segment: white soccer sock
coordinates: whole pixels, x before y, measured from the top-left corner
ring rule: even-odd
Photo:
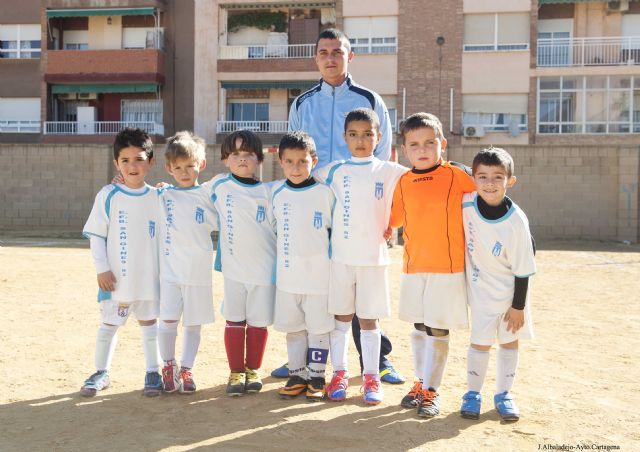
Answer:
[[[518,349],[509,349],[501,347],[498,347],[496,369],[496,394],[510,391],[513,385],[518,364],[518,358],[519,356]]]
[[[286,334],[287,351],[288,359],[289,375],[291,376],[296,375],[307,380],[307,364],[306,360],[308,343],[307,342],[307,330],[302,331],[294,332]]]
[[[424,386],[433,389],[437,391],[441,383],[443,376],[449,349],[449,335],[439,337],[427,336],[425,347],[423,379]]]
[[[96,345],[95,362],[96,370],[100,371],[110,369],[112,359],[117,342],[117,331],[119,327],[115,325],[109,325],[101,324],[97,332]]]
[[[471,391],[481,392],[482,387],[484,382],[488,366],[490,355],[490,351],[481,351],[470,346],[468,350],[467,359],[467,376],[468,390]]]
[[[201,325],[194,325],[190,326],[183,326],[183,344],[181,366],[190,369],[194,367],[195,360],[198,350],[201,338]]]
[[[330,332],[330,352],[333,371],[348,370],[348,343],[347,338],[351,325],[351,321],[344,322],[335,319],[335,329]]]
[[[143,349],[145,358],[147,372],[155,372],[159,371],[160,363],[160,359],[158,345],[158,326],[156,322],[154,325],[141,326],[142,334]]]
[[[330,341],[328,332],[323,334],[308,334],[308,346],[310,355],[308,360],[309,378],[324,378],[325,376],[326,364],[329,352],[329,345]]]
[[[410,334],[410,338],[412,350],[414,369],[416,377],[421,381],[423,381],[424,362],[425,348],[427,339],[427,335],[426,331],[414,329]]]
[[[379,328],[372,330],[361,330],[361,343],[363,366],[363,375],[372,375],[379,379],[379,359],[381,343],[381,331]]]
[[[164,362],[175,360],[175,350],[177,334],[177,330],[178,322],[170,322],[160,321],[158,329],[158,343],[161,357]]]

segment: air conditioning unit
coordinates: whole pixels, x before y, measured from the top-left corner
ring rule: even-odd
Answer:
[[[78,95],[77,96],[79,100],[93,100],[97,99],[97,93],[78,93]]]
[[[481,137],[485,135],[485,131],[483,126],[472,125],[474,126],[468,125],[470,126],[464,126],[463,135],[466,137]]]
[[[58,99],[63,100],[76,100],[77,98],[77,94],[75,93],[60,93],[62,94],[58,94]]]
[[[618,0],[616,1],[609,1],[607,4],[607,11],[613,12],[617,12],[628,11],[629,7],[629,0]]]

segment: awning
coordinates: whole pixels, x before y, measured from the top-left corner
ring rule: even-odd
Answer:
[[[262,81],[240,82],[233,81],[221,82],[222,88],[229,89],[297,89],[306,90],[311,88],[319,82],[315,80],[313,81]]]
[[[47,10],[47,17],[51,18],[56,17],[76,17],[99,16],[122,16],[145,15],[154,15],[156,9],[152,7],[142,7],[140,8],[107,8],[85,9],[53,9]]]
[[[229,3],[218,5],[224,9],[265,9],[286,7],[297,8],[318,8],[335,7],[335,1],[326,0],[328,1],[296,2],[293,1],[289,2],[257,3]]]
[[[158,84],[83,84],[73,85],[57,84],[51,86],[52,94],[75,93],[153,93],[157,92]]]

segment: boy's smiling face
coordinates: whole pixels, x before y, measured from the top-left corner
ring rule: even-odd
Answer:
[[[280,164],[283,170],[285,177],[291,182],[295,184],[301,183],[307,180],[310,176],[311,171],[317,162],[317,158],[313,159],[310,154],[306,149],[286,148],[282,152],[282,156],[280,159]]]
[[[165,165],[168,173],[173,176],[178,187],[183,188],[189,188],[197,185],[199,173],[206,167],[206,161],[198,162],[192,159],[183,157],[179,157]]]
[[[344,136],[347,145],[353,157],[368,157],[372,155],[375,148],[381,138],[381,134],[378,129],[371,122],[363,120],[355,120],[348,123]]]
[[[474,171],[473,177],[475,182],[477,193],[489,206],[498,206],[504,199],[506,195],[506,189],[512,187],[516,181],[516,176],[508,176],[505,168],[500,165],[491,165],[479,164]]]
[[[146,152],[142,148],[130,146],[120,150],[117,160],[113,160],[116,168],[121,174],[124,181],[124,185],[130,188],[140,188],[144,186],[146,175],[150,169],[152,164],[152,159],[149,159]]]

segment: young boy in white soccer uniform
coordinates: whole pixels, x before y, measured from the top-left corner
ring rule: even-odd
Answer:
[[[83,230],[83,235],[89,238],[92,255],[96,269],[99,288],[98,300],[100,304],[101,324],[97,334],[95,359],[96,371],[82,384],[81,395],[92,396],[109,386],[110,380],[108,372],[116,344],[118,328],[126,323],[130,313],[134,312],[142,329],[143,347],[146,364],[144,396],[158,396],[162,389],[162,380],[159,372],[160,358],[158,354],[157,325],[159,295],[157,230],[160,219],[157,190],[145,184],[145,177],[152,165],[153,151],[151,139],[142,129],[123,129],[116,137],[113,146],[114,164],[123,177],[123,184],[110,184],[102,188],[97,195],[91,212]]]
[[[527,298],[529,277],[536,272],[534,243],[529,228],[528,219],[522,210],[506,196],[506,190],[515,184],[516,178],[513,174],[513,158],[503,149],[492,147],[479,152],[473,160],[473,175],[477,192],[466,194],[463,200],[463,215],[466,240],[466,270],[468,293],[472,319],[471,343],[468,352],[467,371],[468,391],[463,397],[461,417],[478,420],[481,406],[481,390],[487,369],[491,345],[498,340],[496,387],[494,398],[494,406],[503,420],[514,421],[519,419],[520,413],[510,392],[514,381],[518,362],[518,343],[520,339],[529,339],[533,337],[531,317]]]
[[[175,184],[160,189],[160,203],[163,216],[160,225],[160,312],[159,339],[160,352],[164,365],[162,370],[163,390],[169,393],[177,390],[183,393],[192,393],[197,389],[191,373],[200,342],[202,325],[214,322],[212,285],[213,247],[211,232],[217,229],[217,214],[210,199],[210,185],[198,185],[198,175],[206,166],[204,140],[188,131],[181,131],[168,139],[165,153],[166,169],[175,179]],[[183,328],[183,345],[181,368],[177,366],[175,352],[178,320],[182,317]]]
[[[279,158],[286,180],[273,185],[272,205],[277,227],[277,258],[276,299],[274,325],[275,329],[286,333],[290,380],[279,391],[281,398],[293,398],[306,391],[307,399],[313,401],[322,400],[324,396],[326,364],[329,352],[329,334],[335,327],[334,317],[328,311],[329,266],[329,237],[335,198],[330,188],[311,177],[311,170],[317,162],[315,143],[309,135],[303,132],[293,132],[284,135],[279,144]]]
[[[329,312],[335,315],[336,328],[330,335],[332,363],[334,375],[327,389],[327,397],[334,401],[345,401],[349,378],[347,364],[348,343],[347,339],[353,315],[357,314],[361,328],[361,341],[363,364],[363,395],[365,404],[379,404],[383,399],[383,392],[380,386],[379,361],[381,338],[378,319],[390,316],[390,306],[387,271],[390,261],[386,241],[383,236],[388,226],[393,192],[396,182],[408,169],[393,162],[382,161],[373,156],[373,150],[381,137],[379,118],[373,110],[360,108],[349,112],[345,119],[344,136],[353,158],[343,161],[334,162],[318,170],[313,176],[331,187],[336,197],[331,242],[331,254]]]
[[[257,371],[261,366],[267,339],[267,327],[273,323],[275,292],[276,241],[272,209],[270,204],[271,192],[270,187],[255,178],[256,171],[263,158],[262,142],[253,132],[242,130],[229,134],[223,142],[221,149],[222,159],[231,172],[215,176],[211,182],[211,197],[219,216],[220,229],[215,268],[224,274],[224,297],[222,313],[226,320],[224,337],[230,372],[226,391],[229,396],[240,396],[246,393],[259,392],[262,388],[262,383]]]

